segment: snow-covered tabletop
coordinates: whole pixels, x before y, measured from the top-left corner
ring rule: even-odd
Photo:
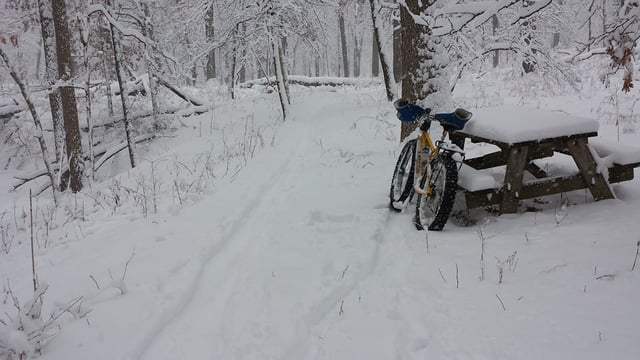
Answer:
[[[511,144],[588,133],[597,133],[599,125],[597,120],[573,116],[561,111],[551,111],[505,105],[504,106],[478,109],[474,110],[472,119],[467,123],[462,132],[469,135]]]

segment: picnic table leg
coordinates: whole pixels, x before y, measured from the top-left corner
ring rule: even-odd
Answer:
[[[507,163],[504,184],[502,190],[502,197],[500,207],[500,212],[504,214],[507,213],[516,213],[517,211],[519,200],[519,194],[522,188],[522,184],[523,174],[527,164],[528,146],[515,146],[509,148],[507,151]]]
[[[595,200],[610,199],[615,198],[608,184],[604,178],[603,175],[597,172],[597,166],[592,154],[587,145],[587,140],[584,138],[579,138],[568,141],[567,146],[586,184]]]

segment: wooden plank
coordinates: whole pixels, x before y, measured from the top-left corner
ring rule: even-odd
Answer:
[[[547,178],[551,176],[543,169],[539,167],[539,166],[532,162],[528,162],[527,167],[526,165],[526,170],[530,173],[535,177],[539,179]]]
[[[493,144],[500,147],[505,149],[509,147],[514,145],[533,146],[533,147],[538,146],[541,144],[554,143],[554,142],[563,144],[570,140],[584,138],[593,137],[597,136],[597,132],[593,132],[557,137],[514,143],[513,144],[491,139],[464,133],[464,129],[463,131],[457,131],[458,135],[462,135],[470,139],[473,143],[483,142]]]
[[[465,199],[467,208],[470,209],[486,206],[495,205],[500,203],[502,197],[500,191],[498,190],[487,189],[473,192],[465,191]]]
[[[449,133],[449,137],[452,143],[456,145],[462,149],[464,149],[464,145],[466,138],[466,137],[458,132],[451,132],[453,133]]]
[[[612,167],[608,169],[609,175],[608,179],[609,183],[619,183],[619,182],[632,180],[634,177],[634,168],[640,166],[640,163],[633,163],[635,164],[622,165],[616,164]]]
[[[517,145],[510,148],[507,155],[507,165],[504,183],[502,190],[502,197],[500,205],[500,213],[516,213],[518,205],[520,193],[522,188],[522,180],[527,162],[528,150],[528,146]]]
[[[496,152],[490,153],[483,156],[469,159],[465,159],[464,163],[477,170],[485,169],[500,166],[506,164],[502,151],[498,151]]]
[[[480,170],[499,166],[506,165],[505,155],[501,150],[481,156],[469,159],[465,159],[464,163],[477,170]],[[553,150],[549,147],[544,146],[536,147],[529,146],[529,152],[527,156],[527,163],[533,160],[553,156]],[[542,175],[542,173],[547,174],[533,163],[532,170],[537,174],[532,173],[534,176],[539,177],[536,174]],[[530,170],[528,166],[526,170]],[[549,177],[546,175],[542,177]]]
[[[585,182],[592,194],[595,200],[612,199],[614,196],[602,174],[597,172],[597,165],[587,144],[587,138],[575,138],[567,141],[567,146]]]
[[[553,178],[549,178],[544,180],[531,182],[523,185],[519,194],[518,200],[528,199],[568,192],[583,189],[587,187],[582,176],[578,174],[576,175]],[[465,197],[468,209],[498,204],[502,203],[502,190],[496,190],[488,189],[474,192],[465,192]]]

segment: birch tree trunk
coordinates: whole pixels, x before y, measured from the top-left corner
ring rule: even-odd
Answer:
[[[46,143],[44,139],[42,126],[37,112],[28,92],[27,92],[26,87],[17,74],[2,47],[0,47],[0,56],[7,67],[12,78],[17,84],[24,99],[32,116],[36,130],[36,137],[40,146],[44,163],[51,185],[54,202],[57,206],[57,187],[54,175],[52,171],[51,165],[48,159]]]
[[[282,79],[284,86],[286,97],[287,104],[291,104],[291,100],[290,96],[288,76],[286,63],[285,58],[285,51],[287,47],[287,42],[286,38],[282,38],[281,45],[278,52],[278,57],[280,65]]]
[[[67,155],[69,162],[70,187],[73,193],[82,190],[83,161],[80,132],[79,127],[77,107],[74,88],[68,84],[64,84],[60,89],[62,107],[64,122]],[[68,26],[69,23],[66,11],[66,5],[64,0],[52,0],[52,13],[55,30],[58,71],[59,79],[64,82],[68,82],[72,80],[71,76],[73,63],[72,63],[71,38]]]
[[[45,63],[46,78],[49,88],[53,85],[58,77],[57,70],[55,34],[51,4],[50,0],[38,0],[38,7],[40,20]],[[49,98],[52,120],[54,139],[55,160],[59,163],[64,145],[65,137],[63,122],[62,105],[59,91],[54,89],[49,92]]]

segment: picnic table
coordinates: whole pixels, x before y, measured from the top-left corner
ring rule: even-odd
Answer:
[[[520,200],[535,198],[587,188],[595,200],[615,198],[609,184],[633,179],[635,167],[640,166],[640,148],[589,140],[597,136],[599,124],[596,120],[573,116],[559,111],[547,111],[510,106],[478,109],[463,130],[451,134],[451,140],[463,149],[467,138],[470,142],[496,145],[499,150],[478,157],[465,159],[460,169],[458,185],[463,190],[468,208],[499,205],[500,213],[516,213]],[[577,166],[577,170],[569,174],[554,175],[536,164],[536,160],[551,157],[556,153],[560,153],[570,156]],[[503,167],[504,176],[501,171],[490,174],[482,170]],[[533,175],[525,177],[525,171]]]

